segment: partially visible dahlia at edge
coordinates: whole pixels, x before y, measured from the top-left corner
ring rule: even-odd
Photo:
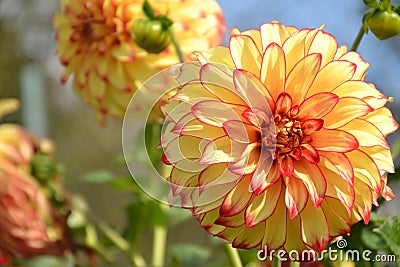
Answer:
[[[173,167],[168,180],[172,185],[173,196],[180,199],[183,207],[189,208],[205,230],[239,248],[278,249],[301,251],[311,249],[320,252],[333,240],[349,233],[353,225],[362,219],[367,225],[370,217],[372,205],[378,205],[377,200],[381,195],[388,200],[395,196],[387,185],[386,173],[394,173],[393,161],[386,136],[399,128],[386,104],[390,100],[375,88],[373,84],[364,81],[368,65],[357,52],[349,52],[346,46],[340,46],[332,35],[321,29],[300,29],[285,26],[277,21],[262,25],[260,29],[241,32],[236,29],[232,30],[229,47],[219,46],[193,54],[199,63],[199,71],[195,74],[189,63],[181,67],[182,74],[193,75],[162,108],[166,118],[166,125],[160,142],[164,150],[163,161]]]
[[[150,54],[136,44],[131,37],[131,32],[136,21],[145,17],[142,7],[144,0],[61,0],[61,11],[56,13],[54,17],[54,24],[58,46],[57,53],[60,61],[65,67],[65,71],[61,79],[64,84],[72,74],[74,90],[79,95],[91,106],[95,109],[97,118],[102,124],[108,116],[122,118],[130,100],[137,88],[152,75],[166,67],[179,62],[177,54],[172,44],[159,54]],[[181,48],[183,55],[187,60],[193,51],[202,50],[220,44],[224,31],[226,27],[220,7],[215,0],[148,0],[157,15],[166,15],[173,21],[172,30],[175,34]]]
[[[31,161],[37,151],[47,152],[51,152],[51,146],[46,139],[42,142],[33,138],[28,132],[18,125],[10,124],[0,124],[0,258],[6,259],[6,261],[11,261],[18,257],[29,258],[41,255],[62,255],[64,251],[61,243],[62,233],[58,228],[54,217],[57,212],[53,208],[48,197],[38,181],[31,175]]]

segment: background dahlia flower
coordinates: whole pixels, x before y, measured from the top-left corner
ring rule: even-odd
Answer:
[[[302,251],[310,248],[320,253],[332,239],[349,233],[352,225],[361,220],[368,224],[372,206],[381,195],[387,199],[394,198],[393,193],[386,184],[386,173],[394,171],[390,149],[384,137],[398,129],[398,125],[385,105],[388,99],[370,83],[364,81],[368,65],[357,52],[348,52],[346,45],[339,47],[335,38],[321,29],[299,29],[285,26],[278,22],[263,24],[260,29],[241,32],[236,29],[232,30],[229,47],[218,46],[205,51],[193,53],[201,66],[197,73],[187,64],[182,69],[183,76],[192,75],[193,79],[186,82],[162,109],[167,118],[161,141],[164,151],[163,160],[173,166],[169,179],[174,197],[179,198],[183,207],[190,208],[202,227],[211,234],[220,237],[238,248],[280,249]]]
[[[28,258],[40,255],[60,255],[63,253],[61,245],[57,241],[61,238],[61,234],[56,228],[54,217],[55,213],[48,198],[40,184],[31,174],[31,167],[30,163],[35,153],[39,151],[49,151],[50,147],[48,141],[41,143],[33,138],[29,133],[19,126],[11,124],[1,124],[0,129],[0,237],[0,255],[2,255],[10,261],[17,257],[21,257]]]
[[[61,0],[61,11],[55,14],[54,23],[58,45],[57,53],[61,63],[65,66],[65,71],[61,79],[64,84],[70,75],[74,74],[74,89],[89,105],[96,109],[96,115],[99,121],[104,123],[107,115],[122,118],[126,108],[134,92],[142,82],[161,69],[172,64],[178,63],[178,57],[172,44],[159,54],[150,54],[135,44],[131,37],[131,32],[133,25],[136,21],[145,17],[142,8],[144,0]],[[195,50],[203,50],[220,43],[224,31],[226,27],[220,7],[214,0],[188,0],[184,1],[164,0],[150,0],[149,2],[154,9],[156,15],[165,14],[174,22],[172,28],[179,42],[182,51],[187,60],[191,52]]]

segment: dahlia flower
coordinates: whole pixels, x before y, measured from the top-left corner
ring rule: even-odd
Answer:
[[[57,53],[61,63],[65,66],[65,71],[61,79],[64,84],[73,73],[74,77],[74,89],[86,102],[96,110],[99,121],[104,123],[107,115],[122,118],[129,102],[137,87],[145,80],[162,68],[179,62],[172,44],[159,54],[150,54],[135,44],[130,35],[133,26],[136,21],[145,17],[142,8],[143,0],[61,0],[61,12],[55,13],[54,22],[58,44]],[[180,44],[182,51],[187,60],[192,51],[207,49],[211,46],[217,45],[221,41],[225,25],[220,7],[214,0],[189,0],[185,1],[163,0],[150,0],[149,2],[155,10],[155,14],[166,14],[174,22],[172,28]]]
[[[285,26],[278,22],[263,24],[260,29],[241,32],[236,29],[232,30],[229,47],[218,46],[202,52],[193,53],[200,66],[197,74],[191,66],[182,67],[182,76],[192,75],[162,109],[167,119],[160,143],[164,150],[163,161],[173,167],[168,180],[172,187],[172,202],[179,198],[183,207],[190,209],[202,228],[239,248],[278,249],[301,251],[311,249],[320,252],[335,238],[349,233],[352,225],[361,220],[368,224],[372,206],[382,194],[387,200],[395,196],[386,184],[386,173],[394,171],[390,149],[384,137],[398,129],[398,125],[385,105],[389,99],[364,79],[369,66],[358,53],[348,51],[346,46],[339,47],[335,38],[321,29],[299,29]]]
[[[15,257],[23,257],[27,258],[45,254],[54,255],[61,255],[62,251],[56,241],[59,237],[56,236],[53,227],[53,211],[49,200],[40,185],[30,173],[30,167],[29,163],[33,156],[40,148],[39,143],[32,138],[23,128],[16,125],[8,124],[2,124],[0,127],[0,230],[0,255],[12,261]],[[50,237],[48,232],[53,229],[53,238]]]

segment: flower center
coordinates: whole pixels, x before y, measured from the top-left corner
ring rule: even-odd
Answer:
[[[105,21],[104,20],[94,19],[88,19],[84,21],[80,25],[76,26],[76,28],[80,35],[82,39],[86,40],[89,42],[97,41],[103,38],[113,32],[113,30],[111,26],[107,25]]]
[[[274,158],[285,157],[290,157],[296,160],[299,160],[303,157],[305,157],[313,162],[317,162],[319,159],[318,154],[311,144],[313,139],[310,134],[321,129],[324,123],[322,119],[298,119],[299,109],[298,105],[292,106],[292,98],[286,93],[282,93],[277,97],[276,106],[274,114],[275,132],[275,144],[276,148]]]
[[[286,154],[289,153],[295,149],[298,148],[302,141],[304,135],[301,127],[301,123],[298,120],[294,119],[287,115],[282,116],[280,115],[275,115],[276,138],[276,147],[278,155]]]

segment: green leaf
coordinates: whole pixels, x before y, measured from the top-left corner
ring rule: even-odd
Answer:
[[[380,4],[375,0],[363,0],[363,1],[367,6],[375,8],[380,8]]]
[[[380,228],[374,229],[374,232],[378,233],[386,242],[391,252],[395,254],[397,258],[400,258],[400,218],[397,216],[394,216],[387,218],[385,222]]]
[[[129,241],[136,245],[140,240],[140,239],[144,231],[149,227],[157,225],[167,225],[167,214],[161,205],[165,205],[160,203],[153,200],[146,200],[132,203],[127,207],[128,219],[128,227],[126,231],[125,236]]]
[[[362,23],[364,30],[365,33],[368,33],[369,28],[368,23],[368,19],[375,13],[376,9],[375,8],[371,8],[365,12],[362,19]]]
[[[97,170],[93,172],[91,172],[83,176],[82,179],[84,182],[93,183],[106,183],[112,181],[115,177],[115,175],[111,172],[107,170]]]
[[[386,242],[379,234],[375,233],[371,227],[363,227],[361,231],[361,240],[366,247],[373,250],[377,251],[379,250],[383,250],[387,249],[387,245]]]
[[[23,264],[24,267],[74,267],[74,265],[73,258],[68,256],[62,258],[51,256],[42,256],[34,258],[33,258],[29,260],[26,260]]]
[[[151,6],[147,0],[145,0],[143,4],[142,9],[145,14],[149,19],[153,19],[155,18],[155,14],[154,10]]]
[[[160,21],[161,21],[163,30],[167,30],[173,23],[173,21],[166,16],[164,15],[160,16],[159,15],[156,19]]]
[[[115,188],[122,191],[128,191],[138,193],[143,191],[131,176],[125,176],[123,177],[115,178],[109,182],[110,185]]]
[[[391,10],[392,5],[391,4],[391,0],[379,0],[382,2],[380,3],[383,9],[386,10]]]
[[[195,267],[206,266],[202,263],[210,256],[210,250],[206,249],[206,248],[194,245],[190,245],[184,244],[186,245],[177,245],[172,248],[169,252],[172,257],[175,264],[175,265],[172,266],[187,267]]]

